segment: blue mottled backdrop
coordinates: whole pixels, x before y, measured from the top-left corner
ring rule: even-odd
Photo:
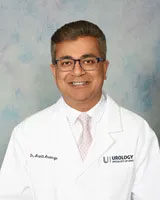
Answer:
[[[79,0],[0,0],[0,163],[2,162],[11,133],[14,126],[28,116],[54,103],[60,96],[53,81],[49,66],[50,62],[50,37],[57,28],[67,22],[82,19],[86,19],[98,24],[104,31],[107,37],[108,43],[108,58],[110,62],[110,69],[108,73],[108,79],[105,84],[104,89],[116,100],[122,105],[138,113],[145,118],[156,132],[157,136],[160,137],[160,11],[160,0],[154,0]]]

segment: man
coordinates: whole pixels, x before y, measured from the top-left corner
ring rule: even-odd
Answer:
[[[56,31],[51,39],[51,48],[52,62],[51,67],[57,86],[62,94],[62,98],[57,103],[25,120],[14,129],[8,148],[2,167],[0,177],[0,200],[9,200],[7,199],[48,200],[160,200],[160,155],[158,142],[156,136],[145,121],[140,117],[116,104],[108,95],[102,93],[102,89],[103,83],[106,78],[106,74],[109,62],[106,58],[106,42],[104,34],[96,25],[86,21],[77,21],[65,25]]]

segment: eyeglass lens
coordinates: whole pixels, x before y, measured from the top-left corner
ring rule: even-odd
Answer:
[[[60,70],[65,71],[69,71],[73,70],[73,69],[75,66],[76,62],[79,62],[80,66],[85,70],[93,70],[97,69],[98,59],[94,57],[93,58],[77,59],[78,60],[74,59],[67,59],[57,60],[57,66],[58,66]]]

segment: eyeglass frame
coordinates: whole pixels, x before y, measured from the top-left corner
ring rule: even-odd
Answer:
[[[75,61],[74,62],[73,68],[70,70],[65,71],[65,72],[70,71],[72,71],[75,67],[76,62],[78,61],[79,62],[79,66],[85,71],[93,71],[97,69],[86,70],[82,67],[80,61],[86,58],[75,59],[73,58],[61,58],[59,59],[55,59],[55,65],[59,66],[57,65],[57,61],[66,60],[64,59],[68,60],[66,59],[71,60]],[[104,62],[106,59],[99,57],[92,57],[95,58],[97,60],[97,64],[100,62]],[[62,69],[61,71],[63,71]]]

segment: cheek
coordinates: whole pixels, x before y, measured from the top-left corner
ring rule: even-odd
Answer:
[[[93,74],[92,75],[94,81],[100,84],[102,84],[102,82],[103,82],[105,78],[105,74],[103,70],[104,69],[102,69],[98,71]]]
[[[62,72],[63,73],[57,73],[55,77],[56,81],[56,84],[58,88],[62,91],[64,91],[67,86],[67,80],[66,82],[67,76],[67,74]]]
[[[58,70],[55,75],[55,79],[58,81],[62,81],[65,80],[66,77],[66,73],[62,72],[58,72]]]
[[[103,82],[104,84],[105,77],[104,73],[99,73],[95,79],[95,82],[96,86],[95,87],[99,89],[103,87]]]

